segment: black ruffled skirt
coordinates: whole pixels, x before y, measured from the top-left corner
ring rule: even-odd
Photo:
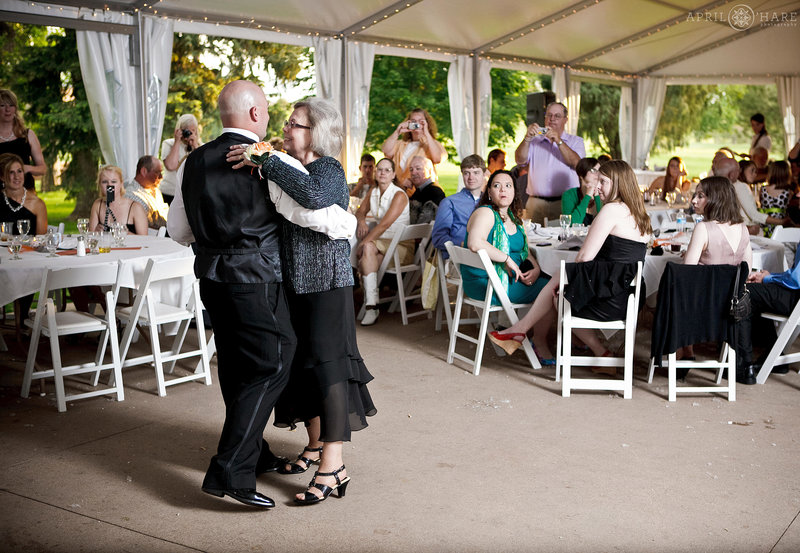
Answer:
[[[367,427],[366,417],[375,415],[376,410],[366,385],[374,378],[367,369],[357,348],[355,317],[351,286],[318,293],[298,294],[287,291],[292,323],[297,337],[297,347],[291,370],[290,380],[275,407],[275,426],[295,428],[298,422],[306,422],[317,416],[321,417],[321,441],[349,441],[351,433]]]

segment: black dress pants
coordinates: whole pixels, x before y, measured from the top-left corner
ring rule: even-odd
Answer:
[[[752,310],[751,317],[741,322],[739,326],[738,348],[737,355],[743,364],[748,364],[753,361],[752,349],[754,334],[760,338],[759,342],[770,348],[777,338],[772,320],[760,319],[760,313],[769,312],[787,316],[791,313],[800,298],[800,290],[793,290],[776,283],[751,283],[746,286],[750,293]],[[753,329],[753,320],[755,319],[757,327]]]
[[[226,410],[226,415],[216,455],[212,458],[202,487],[215,489],[256,488],[256,469],[261,455],[272,456],[268,448],[262,449],[263,433],[275,403],[288,380],[293,355],[296,348],[296,339],[291,325],[287,303],[281,283],[241,284],[221,283],[201,278],[200,285],[201,298],[212,319],[218,356],[218,376]]]

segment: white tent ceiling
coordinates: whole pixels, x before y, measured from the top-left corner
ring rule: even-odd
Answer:
[[[409,56],[440,57],[456,54],[473,54],[490,59],[495,66],[539,65],[534,71],[561,65],[571,68],[579,76],[628,80],[634,76],[664,76],[671,80],[773,80],[776,75],[800,75],[800,16],[800,0],[751,0],[746,4],[740,0],[707,2],[688,0],[585,0],[574,2],[555,0],[524,2],[517,0],[495,0],[490,3],[461,0],[239,0],[233,3],[216,0],[85,0],[52,2],[54,16],[58,7],[111,10],[169,17],[177,21],[178,29],[196,25],[226,35],[241,33],[254,38],[262,33],[266,40],[276,41],[275,32],[291,43],[309,43],[311,36],[345,37],[352,40],[375,43],[379,47],[376,53],[395,53],[399,47]],[[735,9],[752,12],[752,24],[745,30],[735,30],[727,21]],[[33,6],[48,5],[35,2],[16,2]]]

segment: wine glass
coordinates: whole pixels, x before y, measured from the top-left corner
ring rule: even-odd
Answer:
[[[49,253],[48,257],[58,257],[55,253],[61,241],[61,234],[57,232],[53,231],[49,231],[46,237],[45,241],[45,245]]]
[[[665,194],[665,200],[669,209],[671,209],[673,204],[674,204],[676,197],[676,195],[674,191],[670,191]]]
[[[124,246],[125,237],[127,233],[127,227],[122,223],[116,222],[111,225],[111,231],[114,241],[115,245],[118,247]]]
[[[78,218],[77,221],[77,228],[80,234],[84,235],[85,236],[88,230],[89,224],[89,219],[87,218]]]
[[[18,233],[26,237],[30,230],[31,224],[30,219],[21,219],[16,221]]]
[[[18,255],[21,250],[23,240],[23,236],[18,235],[12,237],[11,246],[11,252],[15,255],[10,259],[14,260],[18,260],[23,259]]]
[[[561,233],[562,239],[568,238],[568,230],[571,224],[571,214],[561,214],[559,218],[560,228],[561,226]]]

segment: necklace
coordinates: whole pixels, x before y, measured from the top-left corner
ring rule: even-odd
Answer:
[[[504,213],[498,212],[502,222],[504,223],[508,221],[508,217],[507,213]]]
[[[5,202],[9,209],[13,212],[18,212],[23,207],[26,200],[27,193],[27,189],[23,189],[24,191],[22,199],[18,207],[14,208],[11,204],[9,200],[8,196],[4,190],[3,192]]]
[[[10,141],[16,138],[16,136],[13,132],[9,135],[0,135],[0,141],[7,142],[5,141]]]

